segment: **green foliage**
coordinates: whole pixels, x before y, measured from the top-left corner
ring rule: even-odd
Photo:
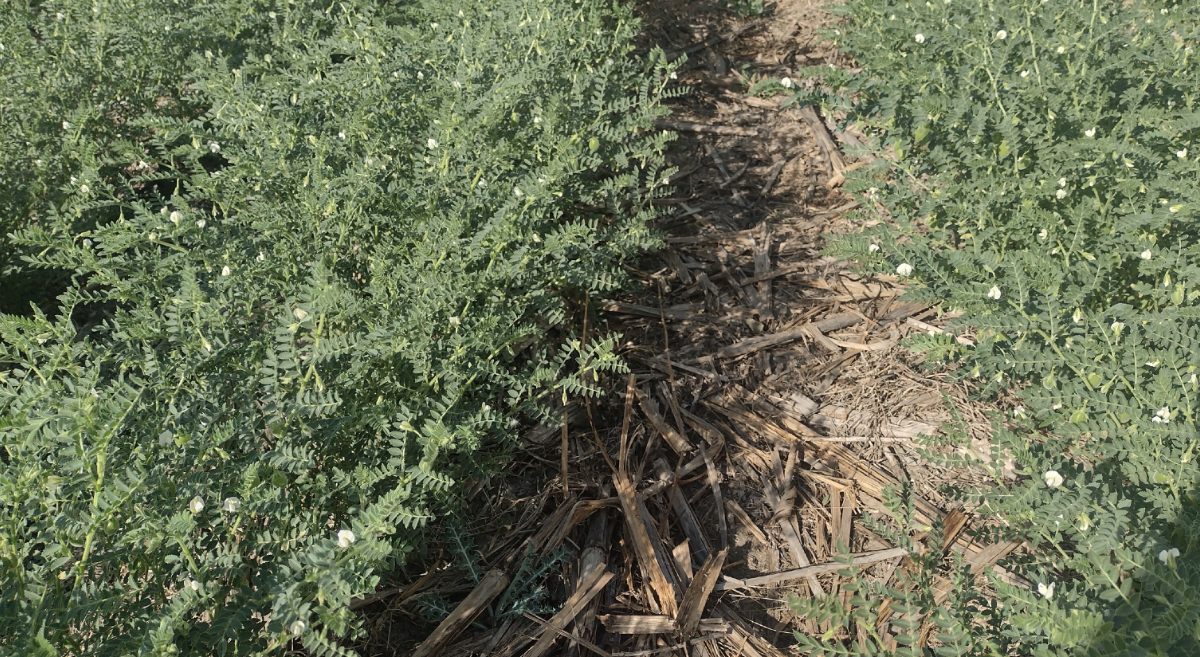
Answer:
[[[203,100],[187,89],[188,54],[206,49],[219,50],[238,63],[258,41],[254,34],[262,29],[249,21],[215,21],[196,3],[174,6],[172,11],[142,12],[144,3],[133,0],[105,0],[100,14],[94,14],[92,3],[8,2],[0,13],[0,65],[0,127],[8,137],[0,145],[0,235],[44,221],[47,207],[62,205],[78,185],[65,183],[83,170],[104,170],[109,176],[126,167],[125,176],[132,179],[151,173],[152,161],[130,160],[134,142],[148,138],[147,128],[133,121],[150,110],[160,117],[187,120],[204,112]],[[24,313],[29,298],[43,298],[51,271],[30,272],[23,267],[12,244],[6,242],[0,245],[0,270],[9,282],[0,291],[0,310]],[[59,290],[66,281],[57,279]]]
[[[743,17],[754,17],[761,16],[765,10],[764,0],[722,0],[722,4],[728,9]]]
[[[913,541],[912,534],[916,528],[912,490],[886,490],[884,504],[891,518],[880,521],[865,515],[864,520],[870,529],[893,544],[910,552],[909,562],[895,571],[894,583],[869,580],[849,566],[852,560],[848,552],[839,557],[849,567],[839,573],[846,579],[841,588],[851,594],[847,605],[834,595],[819,599],[792,598],[789,603],[796,613],[830,626],[819,638],[795,633],[798,644],[805,654],[817,656],[858,655],[913,657],[924,655],[954,656],[1006,654],[1015,643],[1011,637],[989,638],[976,621],[983,618],[999,623],[1000,614],[973,585],[972,578],[957,552],[950,559],[943,558],[943,528],[940,523],[932,528],[923,545]],[[947,573],[950,590],[944,603],[938,604],[934,596],[934,577]],[[932,636],[937,649],[924,647]]]
[[[496,618],[519,617],[528,612],[539,614],[554,613],[558,610],[548,601],[549,593],[544,584],[545,580],[571,556],[570,550],[565,546],[560,546],[544,556],[539,555],[533,548],[532,543],[527,543],[526,552],[509,585],[499,597],[495,605]]]
[[[2,9],[3,123],[11,136],[0,153],[4,212],[21,226],[11,238],[29,271],[68,273],[56,314],[0,315],[0,458],[0,652],[7,654],[264,654],[301,646],[313,654],[346,654],[338,642],[360,631],[346,605],[376,587],[380,574],[414,548],[421,526],[453,502],[454,482],[480,464],[473,452],[558,397],[596,393],[594,372],[621,370],[612,339],[581,346],[566,339],[567,302],[610,292],[624,284],[620,261],[656,241],[646,227],[652,197],[665,195],[664,134],[648,129],[671,76],[659,52],[646,63],[629,56],[637,24],[627,9],[592,0],[490,0],[484,3],[115,0],[92,3],[21,2]]]
[[[910,2],[851,0],[844,7],[849,29],[834,38],[865,67],[864,75],[836,82],[857,101],[852,117],[875,125],[899,158],[893,167],[859,173],[848,188],[882,205],[892,222],[836,245],[836,252],[854,256],[868,272],[898,273],[916,286],[912,298],[940,302],[963,313],[952,328],[970,328],[979,339],[974,349],[961,349],[946,338],[919,338],[913,343],[938,359],[958,361],[958,372],[975,380],[985,392],[1019,389],[1024,406],[996,429],[994,458],[1013,457],[1021,477],[992,489],[960,493],[986,503],[1008,523],[1007,537],[1030,541],[1036,555],[1011,567],[1034,581],[1057,584],[1053,598],[1043,603],[1029,592],[997,586],[1012,625],[990,625],[996,637],[1020,635],[1019,654],[1189,654],[1195,651],[1195,595],[1200,579],[1177,558],[1168,569],[1156,557],[1166,548],[1186,549],[1197,480],[1196,404],[1200,366],[1200,163],[1200,70],[1195,65],[1200,9],[1195,3],[1080,0]]]

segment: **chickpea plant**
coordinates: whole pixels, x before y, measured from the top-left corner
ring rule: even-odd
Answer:
[[[0,653],[19,655],[261,655],[303,647],[310,654],[348,654],[341,640],[360,631],[348,602],[373,591],[383,574],[418,544],[421,525],[450,506],[456,481],[482,467],[477,450],[504,444],[520,418],[537,417],[553,398],[598,394],[594,372],[621,370],[612,339],[581,344],[566,331],[567,301],[601,297],[625,284],[621,261],[657,241],[646,226],[669,175],[661,155],[670,137],[650,129],[673,75],[659,51],[643,61],[630,54],[637,23],[628,9],[595,0],[493,0],[465,2],[111,0],[97,3],[17,2],[0,11],[1,121],[13,135],[0,154],[5,207],[20,221],[7,246],[21,253],[24,273],[61,273],[57,307],[0,315]]]
[[[956,621],[951,634],[906,632],[899,645],[879,642],[883,654],[1167,655],[1200,653],[1200,572],[1196,570],[1197,396],[1200,391],[1200,163],[1200,67],[1200,4],[1183,2],[1082,0],[940,1],[849,0],[840,9],[846,24],[830,36],[864,68],[862,74],[838,78],[842,107],[877,131],[896,160],[858,174],[848,186],[886,221],[863,234],[837,240],[832,251],[858,260],[866,271],[899,275],[912,288],[908,296],[963,312],[950,326],[974,331],[979,341],[972,348],[958,344],[951,335],[914,338],[913,345],[989,393],[1017,390],[1022,404],[995,425],[993,464],[1011,456],[1018,468],[1015,481],[996,473],[992,487],[952,491],[1004,523],[990,538],[1023,541],[1033,548],[1005,565],[1034,584],[1030,590],[991,582],[1003,614],[976,603],[977,619]],[[849,650],[850,642],[830,641],[829,650]]]

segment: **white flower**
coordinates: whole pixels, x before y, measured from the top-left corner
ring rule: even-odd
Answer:
[[[508,424],[510,428],[516,428],[520,426],[520,422],[514,417],[515,418],[510,418]]]
[[[669,76],[670,79],[672,80],[676,80],[677,78],[677,73],[673,71]]]
[[[65,16],[63,12],[57,12],[56,15],[56,19],[60,21],[64,20]]]
[[[1160,365],[1160,361],[1158,359],[1154,359],[1156,360],[1146,362],[1145,365],[1150,367],[1154,367],[1156,368]]]
[[[226,265],[222,268],[221,275],[224,276],[229,276],[231,273],[231,268],[227,265]]]
[[[1185,148],[1176,152],[1177,157],[1181,159],[1183,159],[1187,157],[1188,150]]]
[[[1065,46],[1060,45],[1056,50],[1057,54],[1064,54],[1066,49]]]
[[[1168,407],[1165,406],[1158,410],[1152,420],[1157,423],[1170,423],[1170,412]]]
[[[533,119],[533,123],[536,124],[540,124],[541,120],[541,116],[534,116]]]
[[[1060,187],[1064,187],[1067,183],[1067,179],[1064,177],[1060,177],[1060,178],[1057,182],[1059,186]]]
[[[785,77],[780,80],[781,87],[782,86],[789,89],[793,87],[794,84],[790,77]]]
[[[1027,78],[1029,74],[1029,70],[1022,70],[1020,73],[1020,77],[1025,78]]]
[[[338,135],[339,139],[343,140],[347,139],[344,131],[339,131]]]
[[[1164,15],[1168,14],[1169,12],[1168,8],[1162,8],[1160,13]]]
[[[88,194],[90,191],[89,185],[84,184],[80,186],[80,191],[84,194]]]
[[[1038,583],[1038,593],[1048,600],[1052,598],[1054,594],[1055,584],[1053,583],[1047,585],[1044,583]]]
[[[1086,514],[1081,514],[1080,519],[1079,529],[1082,533],[1086,531],[1090,528],[1090,520]]]
[[[199,228],[203,229],[206,225],[206,220],[202,219],[201,219],[196,222],[196,223]]]
[[[201,497],[197,495],[189,502],[188,507],[189,511],[194,514],[198,514],[202,512],[205,507],[205,503]]]
[[[211,153],[218,153],[220,150],[220,146],[216,141],[211,141],[208,143],[208,147]]]
[[[265,253],[261,251],[260,251],[256,258],[257,261],[261,262],[265,260]]]
[[[869,253],[874,253],[879,251],[881,247],[877,244],[870,244],[868,248]]]
[[[164,430],[158,437],[159,444],[163,446],[166,446],[172,442],[173,438],[173,433],[169,430]]]
[[[1006,39],[1008,35],[1007,31],[1002,29],[996,33],[996,38],[1000,40]]]
[[[541,243],[542,240],[539,234],[535,233],[533,233],[531,237],[532,241],[536,243]]]
[[[458,326],[460,325],[460,321],[459,317],[455,316],[453,316],[449,318],[449,322],[451,325]]]
[[[289,629],[290,633],[294,636],[300,636],[308,628],[305,622],[301,620],[297,620],[290,624]]]
[[[1055,470],[1049,470],[1044,473],[1044,479],[1047,486],[1051,488],[1055,488],[1059,487],[1063,484],[1064,479],[1060,473]]]
[[[424,75],[423,76],[423,72],[418,71],[417,74],[417,78],[419,79],[423,79]]]
[[[906,263],[901,263],[896,269],[896,273],[902,276],[908,276],[912,274],[913,268],[910,264]]]
[[[200,581],[194,580],[187,580],[187,587],[194,591],[199,591],[201,587]]]
[[[1116,334],[1120,334],[1125,326],[1122,322],[1114,321],[1110,326],[1111,330]]]
[[[456,88],[457,89],[461,89],[461,84],[458,80],[454,80],[453,82],[452,80],[452,86]]]
[[[432,22],[430,27],[436,29],[439,25],[437,22]]]
[[[486,188],[487,184],[486,180],[480,179],[477,185],[480,188]]]
[[[344,549],[347,548],[356,541],[356,537],[352,530],[346,529],[342,529],[337,534],[337,542],[339,546]]]
[[[427,148],[432,150],[437,148],[438,144],[437,140],[433,138],[429,138],[427,141]]]
[[[239,498],[235,497],[227,497],[223,503],[223,510],[229,513],[236,513],[240,510],[241,502]]]
[[[920,33],[918,33],[914,36],[914,40],[918,43],[924,43],[925,39],[924,35]]]
[[[1076,308],[1072,316],[1073,321],[1075,324],[1079,324],[1084,320],[1084,316],[1080,308]]]
[[[481,407],[482,412],[487,413],[491,411],[491,409],[490,405],[485,403]]]
[[[1094,137],[1097,129],[1093,127],[1093,128],[1090,129],[1085,131],[1085,135],[1090,138]]]
[[[987,296],[992,299],[997,300],[1001,298],[1001,289],[997,286],[992,286],[990,290],[988,291]]]
[[[1152,258],[1152,254],[1151,250],[1147,249],[1140,253],[1140,258],[1144,260],[1149,260]]]
[[[514,196],[519,197],[521,197],[523,194],[522,190],[518,187],[514,187],[513,192]]]
[[[71,123],[67,121],[64,120],[62,123],[62,128],[65,130],[70,130],[71,128]]]
[[[173,223],[178,224],[181,219],[182,215],[179,211],[172,211],[169,216],[169,220]]]
[[[268,12],[268,16],[273,19],[277,16],[275,12],[271,11],[272,12]]]
[[[1162,550],[1158,555],[1158,558],[1162,563],[1167,564],[1171,559],[1176,558],[1180,555],[1180,551],[1176,548],[1172,547],[1172,548]]]
[[[1060,200],[1065,198],[1068,194],[1065,189],[1058,189],[1055,194],[1056,198]]]
[[[1038,234],[1039,239],[1045,241],[1048,237],[1048,230],[1044,228]]]
[[[302,308],[297,307],[293,309],[293,316],[298,320],[302,321],[308,317],[309,313]]]

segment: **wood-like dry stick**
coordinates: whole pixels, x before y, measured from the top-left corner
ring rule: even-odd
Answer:
[[[531,648],[525,653],[523,657],[539,657],[547,652],[558,637],[557,630],[562,630],[576,617],[586,604],[592,600],[615,575],[601,568],[597,568],[586,577],[581,587],[567,599],[562,609],[543,625],[543,629],[541,635]],[[571,639],[585,645],[584,641],[576,636],[568,634]],[[557,631],[551,633],[552,628]]]
[[[569,496],[569,485],[568,481],[569,467],[568,463],[569,441],[568,417],[564,411],[563,418],[561,444],[560,448],[561,460],[561,469],[562,489],[564,500]]]
[[[715,586],[715,590],[730,590],[760,586],[833,572],[846,568],[847,564],[836,562],[831,562],[742,580],[726,577]],[[906,556],[907,552],[902,548],[892,548],[885,550],[858,554],[853,556],[850,566],[864,566],[898,557]]]
[[[502,571],[494,569],[488,571],[473,590],[468,595],[435,629],[415,650],[412,657],[430,657],[441,653],[442,649],[460,632],[471,623],[474,619],[509,583],[509,577]]]
[[[679,631],[683,638],[687,639],[695,634],[700,622],[704,607],[721,573],[721,569],[728,554],[728,547],[709,556],[694,577],[683,597],[677,618],[677,623]]]
[[[662,120],[655,120],[653,123],[656,128],[668,130],[682,131],[739,136],[756,136],[759,132],[753,129],[730,126],[724,126],[686,122],[677,122]]]
[[[722,348],[716,354],[718,358],[730,358],[742,356],[799,339],[804,336],[811,335],[810,330],[816,330],[822,333],[843,329],[861,322],[862,318],[853,313],[843,313],[827,317],[819,321],[806,324],[775,333],[752,337]]]

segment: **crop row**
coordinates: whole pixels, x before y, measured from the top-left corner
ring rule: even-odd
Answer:
[[[27,1],[0,8],[0,212],[7,222],[6,281],[34,281],[33,301],[0,318],[0,652],[25,655],[262,654],[301,644],[312,654],[339,654],[338,640],[361,631],[347,605],[419,544],[419,526],[454,505],[454,479],[494,467],[482,451],[557,396],[594,393],[592,372],[621,368],[609,340],[583,345],[564,339],[570,302],[608,294],[622,284],[621,259],[655,242],[645,226],[665,180],[661,153],[669,137],[646,129],[659,114],[670,72],[660,58],[646,62],[630,55],[637,24],[628,10],[592,0],[509,0],[387,3],[370,0],[107,0],[93,3]]]
[[[908,611],[934,613],[938,654],[1123,655],[1194,654],[1200,652],[1200,566],[1196,413],[1200,366],[1200,72],[1196,65],[1200,20],[1198,5],[1150,0],[939,0],[932,2],[849,0],[841,10],[846,22],[834,37],[865,69],[841,82],[852,118],[874,126],[896,156],[895,165],[863,173],[850,186],[888,223],[835,245],[869,271],[897,275],[913,286],[912,296],[963,312],[952,328],[976,335],[975,347],[964,347],[950,335],[923,337],[912,344],[989,393],[1020,396],[995,426],[992,465],[1012,458],[1019,476],[1012,481],[993,469],[994,483],[984,489],[952,491],[992,521],[994,537],[1025,542],[1031,549],[1006,565],[1033,583],[1029,589],[991,581],[989,598],[964,591],[936,614],[928,596]],[[898,654],[921,654],[916,622]],[[870,610],[883,602],[864,593],[858,602]]]

